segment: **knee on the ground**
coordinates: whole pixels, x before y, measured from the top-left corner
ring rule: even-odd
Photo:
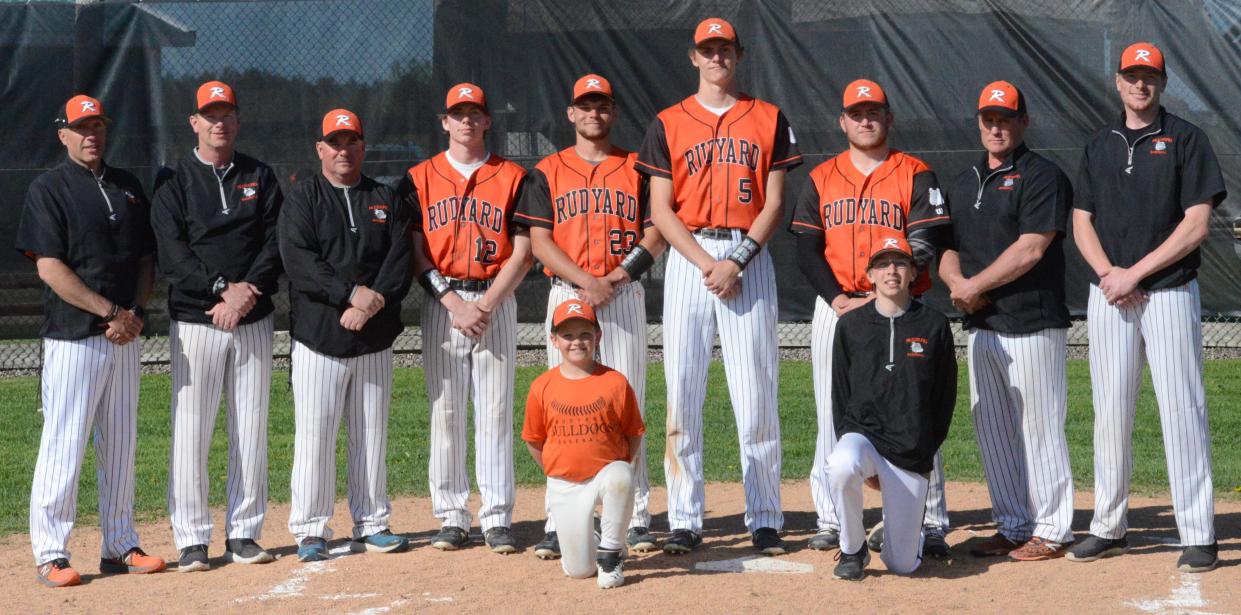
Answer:
[[[890,548],[886,543],[881,554],[881,558],[889,572],[904,575],[910,574],[917,570],[920,565],[921,561],[920,555],[917,548]]]

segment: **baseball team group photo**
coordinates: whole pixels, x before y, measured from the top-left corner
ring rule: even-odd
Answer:
[[[833,76],[797,98],[767,70],[791,42],[800,8],[689,3],[668,13],[667,35],[643,47],[630,38],[596,39],[598,56],[572,46],[554,71],[531,62],[521,96],[496,72],[440,58],[404,95],[422,115],[406,119],[363,95],[272,101],[248,73],[226,66],[182,76],[181,97],[134,98],[146,80],[99,80],[55,100],[30,96],[54,122],[21,132],[49,158],[9,200],[14,252],[37,294],[38,331],[0,347],[37,349],[36,363],[0,378],[9,477],[0,481],[0,572],[17,605],[42,611],[188,610],[357,612],[633,609],[705,611],[818,609],[1163,612],[1226,612],[1241,608],[1241,364],[1224,315],[1241,312],[1241,258],[1228,227],[1241,127],[1201,115],[1225,100],[1197,77],[1214,74],[1144,4],[1102,43],[1106,65],[1076,76],[1025,42],[1007,44],[1015,60],[980,58],[952,91],[925,95],[908,71],[955,71],[922,44],[899,70],[839,55],[803,71]],[[175,10],[103,3],[100,31],[153,19],[185,29]],[[125,119],[132,112],[171,129],[178,145],[148,162],[125,164],[151,131]],[[586,24],[558,2],[487,27],[537,33],[536,23]],[[266,155],[267,128],[303,135],[291,157]],[[921,112],[932,96],[955,106],[929,137]],[[450,3],[435,8],[435,34],[478,10]],[[1099,107],[1086,131],[1057,104],[1076,98]],[[393,145],[402,122],[431,127],[430,144]],[[541,132],[519,132],[530,97],[545,105]],[[80,57],[90,9],[77,8],[73,58]],[[1011,7],[988,7],[982,17],[1034,19]],[[974,10],[940,7],[937,29]],[[1225,8],[1177,9],[1228,22]],[[1022,31],[992,24],[980,40]]]

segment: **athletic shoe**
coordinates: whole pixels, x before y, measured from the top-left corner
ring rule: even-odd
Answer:
[[[561,555],[557,532],[553,531],[546,533],[543,539],[534,546],[534,553],[537,558],[544,560],[559,559]]]
[[[408,548],[409,542],[407,538],[395,535],[389,530],[385,530],[352,540],[350,544],[350,552],[359,553],[369,552],[388,553],[402,551]]]
[[[302,562],[315,562],[329,560],[326,541],[320,537],[308,537],[302,540],[298,548],[298,560]]]
[[[763,527],[754,531],[752,535],[752,543],[755,548],[765,555],[773,556],[776,555],[782,555],[786,553],[786,547],[784,542],[780,537],[777,530],[767,527]]]
[[[868,534],[866,542],[869,550],[878,553],[882,551],[883,543],[884,539],[883,522],[881,521],[873,527]]]
[[[1069,549],[1066,557],[1069,561],[1080,562],[1092,562],[1102,558],[1124,554],[1130,549],[1126,537],[1115,539],[1107,539],[1092,535],[1088,536]]]
[[[210,564],[208,560],[208,550],[206,545],[199,544],[186,547],[180,550],[177,572],[187,572],[206,571],[210,569]]]
[[[470,541],[467,531],[461,528],[453,526],[444,526],[436,536],[431,540],[431,546],[441,550],[456,550],[467,545]]]
[[[870,551],[865,544],[855,554],[846,554],[839,550],[834,558],[839,562],[833,572],[833,578],[843,580],[858,581],[865,577],[865,568],[870,562]]]
[[[1007,555],[1023,546],[1024,543],[1013,541],[998,531],[988,538],[972,547],[969,552],[973,556],[978,558],[989,557],[998,557]]]
[[[485,544],[489,547],[492,552],[506,555],[516,551],[516,542],[511,533],[509,527],[498,526],[489,529],[484,532],[484,538]]]
[[[36,567],[38,581],[48,587],[65,587],[79,585],[81,581],[80,575],[71,567],[68,558],[57,558]]]
[[[254,540],[246,538],[227,539],[225,556],[228,561],[241,564],[263,564],[272,562],[276,559]]]
[[[701,536],[687,529],[674,529],[669,537],[663,546],[663,550],[665,554],[673,555],[689,553],[695,549],[702,541]]]
[[[1192,546],[1184,547],[1182,554],[1178,560],[1177,565],[1179,571],[1197,573],[1210,571],[1218,565],[1218,547],[1216,542],[1210,545]]]
[[[808,542],[806,546],[810,549],[824,551],[839,547],[840,535],[838,528],[827,528],[819,530]]]
[[[950,548],[946,541],[944,535],[937,530],[933,530],[929,528],[924,528],[924,538],[922,554],[924,558],[928,558],[940,559],[947,558],[950,554]]]
[[[148,555],[141,548],[133,547],[122,558],[118,559],[105,558],[100,560],[100,574],[144,574],[160,572],[165,569],[166,563],[160,558]]]
[[[619,550],[598,549],[596,558],[597,570],[597,586],[603,590],[618,587],[624,583],[623,570],[623,557]]]
[[[1060,558],[1065,555],[1068,544],[1048,540],[1035,536],[1021,546],[1009,552],[1008,556],[1012,559],[1018,561],[1040,561]]]
[[[650,532],[649,528],[642,526],[636,526],[628,529],[626,542],[630,549],[635,552],[644,553],[659,550],[660,547],[658,539]]]

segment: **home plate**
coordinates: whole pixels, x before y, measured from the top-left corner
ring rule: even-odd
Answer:
[[[810,564],[800,563],[764,556],[753,555],[734,559],[703,562],[694,565],[694,570],[714,572],[751,573],[794,574],[806,574],[814,572],[814,566]]]

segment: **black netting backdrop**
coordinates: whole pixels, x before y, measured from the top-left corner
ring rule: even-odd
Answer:
[[[528,166],[573,140],[564,112],[572,81],[585,72],[599,72],[613,81],[622,110],[613,140],[635,149],[655,112],[693,92],[697,77],[687,57],[692,27],[705,16],[721,16],[736,24],[746,51],[740,74],[746,92],[779,104],[790,118],[807,163],[789,176],[786,201],[800,193],[808,170],[846,147],[837,123],[841,87],[857,77],[869,77],[885,86],[897,118],[892,145],[925,158],[945,183],[980,155],[972,108],[981,85],[999,78],[1014,82],[1027,94],[1032,123],[1026,142],[1073,175],[1086,136],[1120,110],[1112,80],[1118,54],[1128,43],[1147,39],[1164,49],[1170,72],[1164,105],[1207,130],[1233,192],[1241,189],[1241,121],[1233,109],[1241,94],[1241,5],[1231,0],[988,0],[726,1],[380,0],[353,2],[267,1],[0,4],[0,106],[8,117],[0,160],[0,245],[12,246],[24,195],[31,179],[63,158],[52,122],[58,105],[78,91],[99,97],[114,119],[108,154],[110,164],[131,169],[150,183],[160,165],[184,155],[194,143],[187,121],[195,88],[206,79],[224,79],[239,93],[243,126],[238,148],[273,165],[282,177],[317,168],[312,145],[323,112],[339,105],[357,111],[367,128],[367,174],[394,182],[405,168],[445,147],[436,113],[446,87],[461,80],[484,86],[494,113],[490,149]],[[1241,258],[1233,228],[1241,203],[1234,194],[1216,212],[1201,271],[1204,319],[1225,322],[1241,315]],[[12,249],[0,250],[0,338],[29,339],[38,335],[41,288],[32,265]],[[771,245],[780,275],[780,312],[783,323],[810,320],[813,295],[794,264],[790,237],[781,232]],[[521,321],[542,321],[547,283],[534,272],[518,292]],[[1070,240],[1068,283],[1071,310],[1083,314],[1086,294],[1085,267]],[[663,286],[658,267],[647,281],[649,318],[659,321]],[[417,286],[406,301],[406,323],[417,324]],[[154,332],[165,328],[161,292],[155,303]],[[941,287],[928,300],[947,309]]]

